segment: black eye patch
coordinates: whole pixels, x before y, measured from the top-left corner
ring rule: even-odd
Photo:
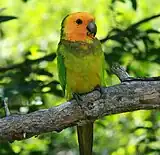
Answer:
[[[77,19],[76,22],[78,25],[82,24],[83,23],[81,19]]]

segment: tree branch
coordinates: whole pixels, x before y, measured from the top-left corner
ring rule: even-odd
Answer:
[[[0,68],[0,72],[5,72],[9,70],[16,69],[18,69],[25,65],[30,64],[30,65],[33,64],[38,63],[42,61],[46,61],[44,60],[49,61],[53,61],[55,59],[56,55],[55,53],[51,53],[51,54],[44,56],[44,57],[33,60],[26,59],[24,62],[10,65],[9,66],[1,67]]]
[[[118,30],[120,31],[115,34],[111,35],[112,31],[113,30],[110,31],[106,37],[100,40],[101,42],[102,43],[103,43],[109,40],[113,40],[119,38],[120,37],[124,37],[128,35],[129,35],[129,33],[132,29],[136,29],[137,28],[141,25],[149,21],[157,18],[160,17],[160,14],[156,14],[158,15],[154,15],[150,17],[145,18],[139,21],[138,22],[131,25],[127,28],[124,30]]]
[[[58,106],[53,107],[49,109],[39,110],[29,114],[21,115],[11,115],[7,117],[0,119],[0,141],[5,141],[5,140],[9,141],[20,140],[32,137],[43,133],[55,131],[59,132],[65,128],[77,125],[81,125],[89,121],[93,121],[107,115],[115,114],[119,113],[132,111],[146,109],[160,109],[160,77],[152,78],[137,78],[139,79],[130,78],[123,68],[116,66],[113,70],[119,77],[123,83],[113,86],[102,88],[102,91],[100,92],[96,90],[87,94],[82,96],[83,101],[81,105],[80,105],[74,100],[69,101],[62,104]],[[127,76],[122,76],[120,69]]]

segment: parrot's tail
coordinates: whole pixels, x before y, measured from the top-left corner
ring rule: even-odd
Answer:
[[[77,131],[79,146],[80,155],[92,155],[93,139],[93,123],[91,122],[88,123],[82,126],[77,126]]]

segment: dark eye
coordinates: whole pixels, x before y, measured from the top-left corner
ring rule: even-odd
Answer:
[[[81,19],[77,19],[76,22],[78,25],[83,23]]]

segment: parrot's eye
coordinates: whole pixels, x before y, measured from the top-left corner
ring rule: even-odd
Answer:
[[[83,23],[81,19],[77,19],[76,22],[78,25],[82,24]]]

